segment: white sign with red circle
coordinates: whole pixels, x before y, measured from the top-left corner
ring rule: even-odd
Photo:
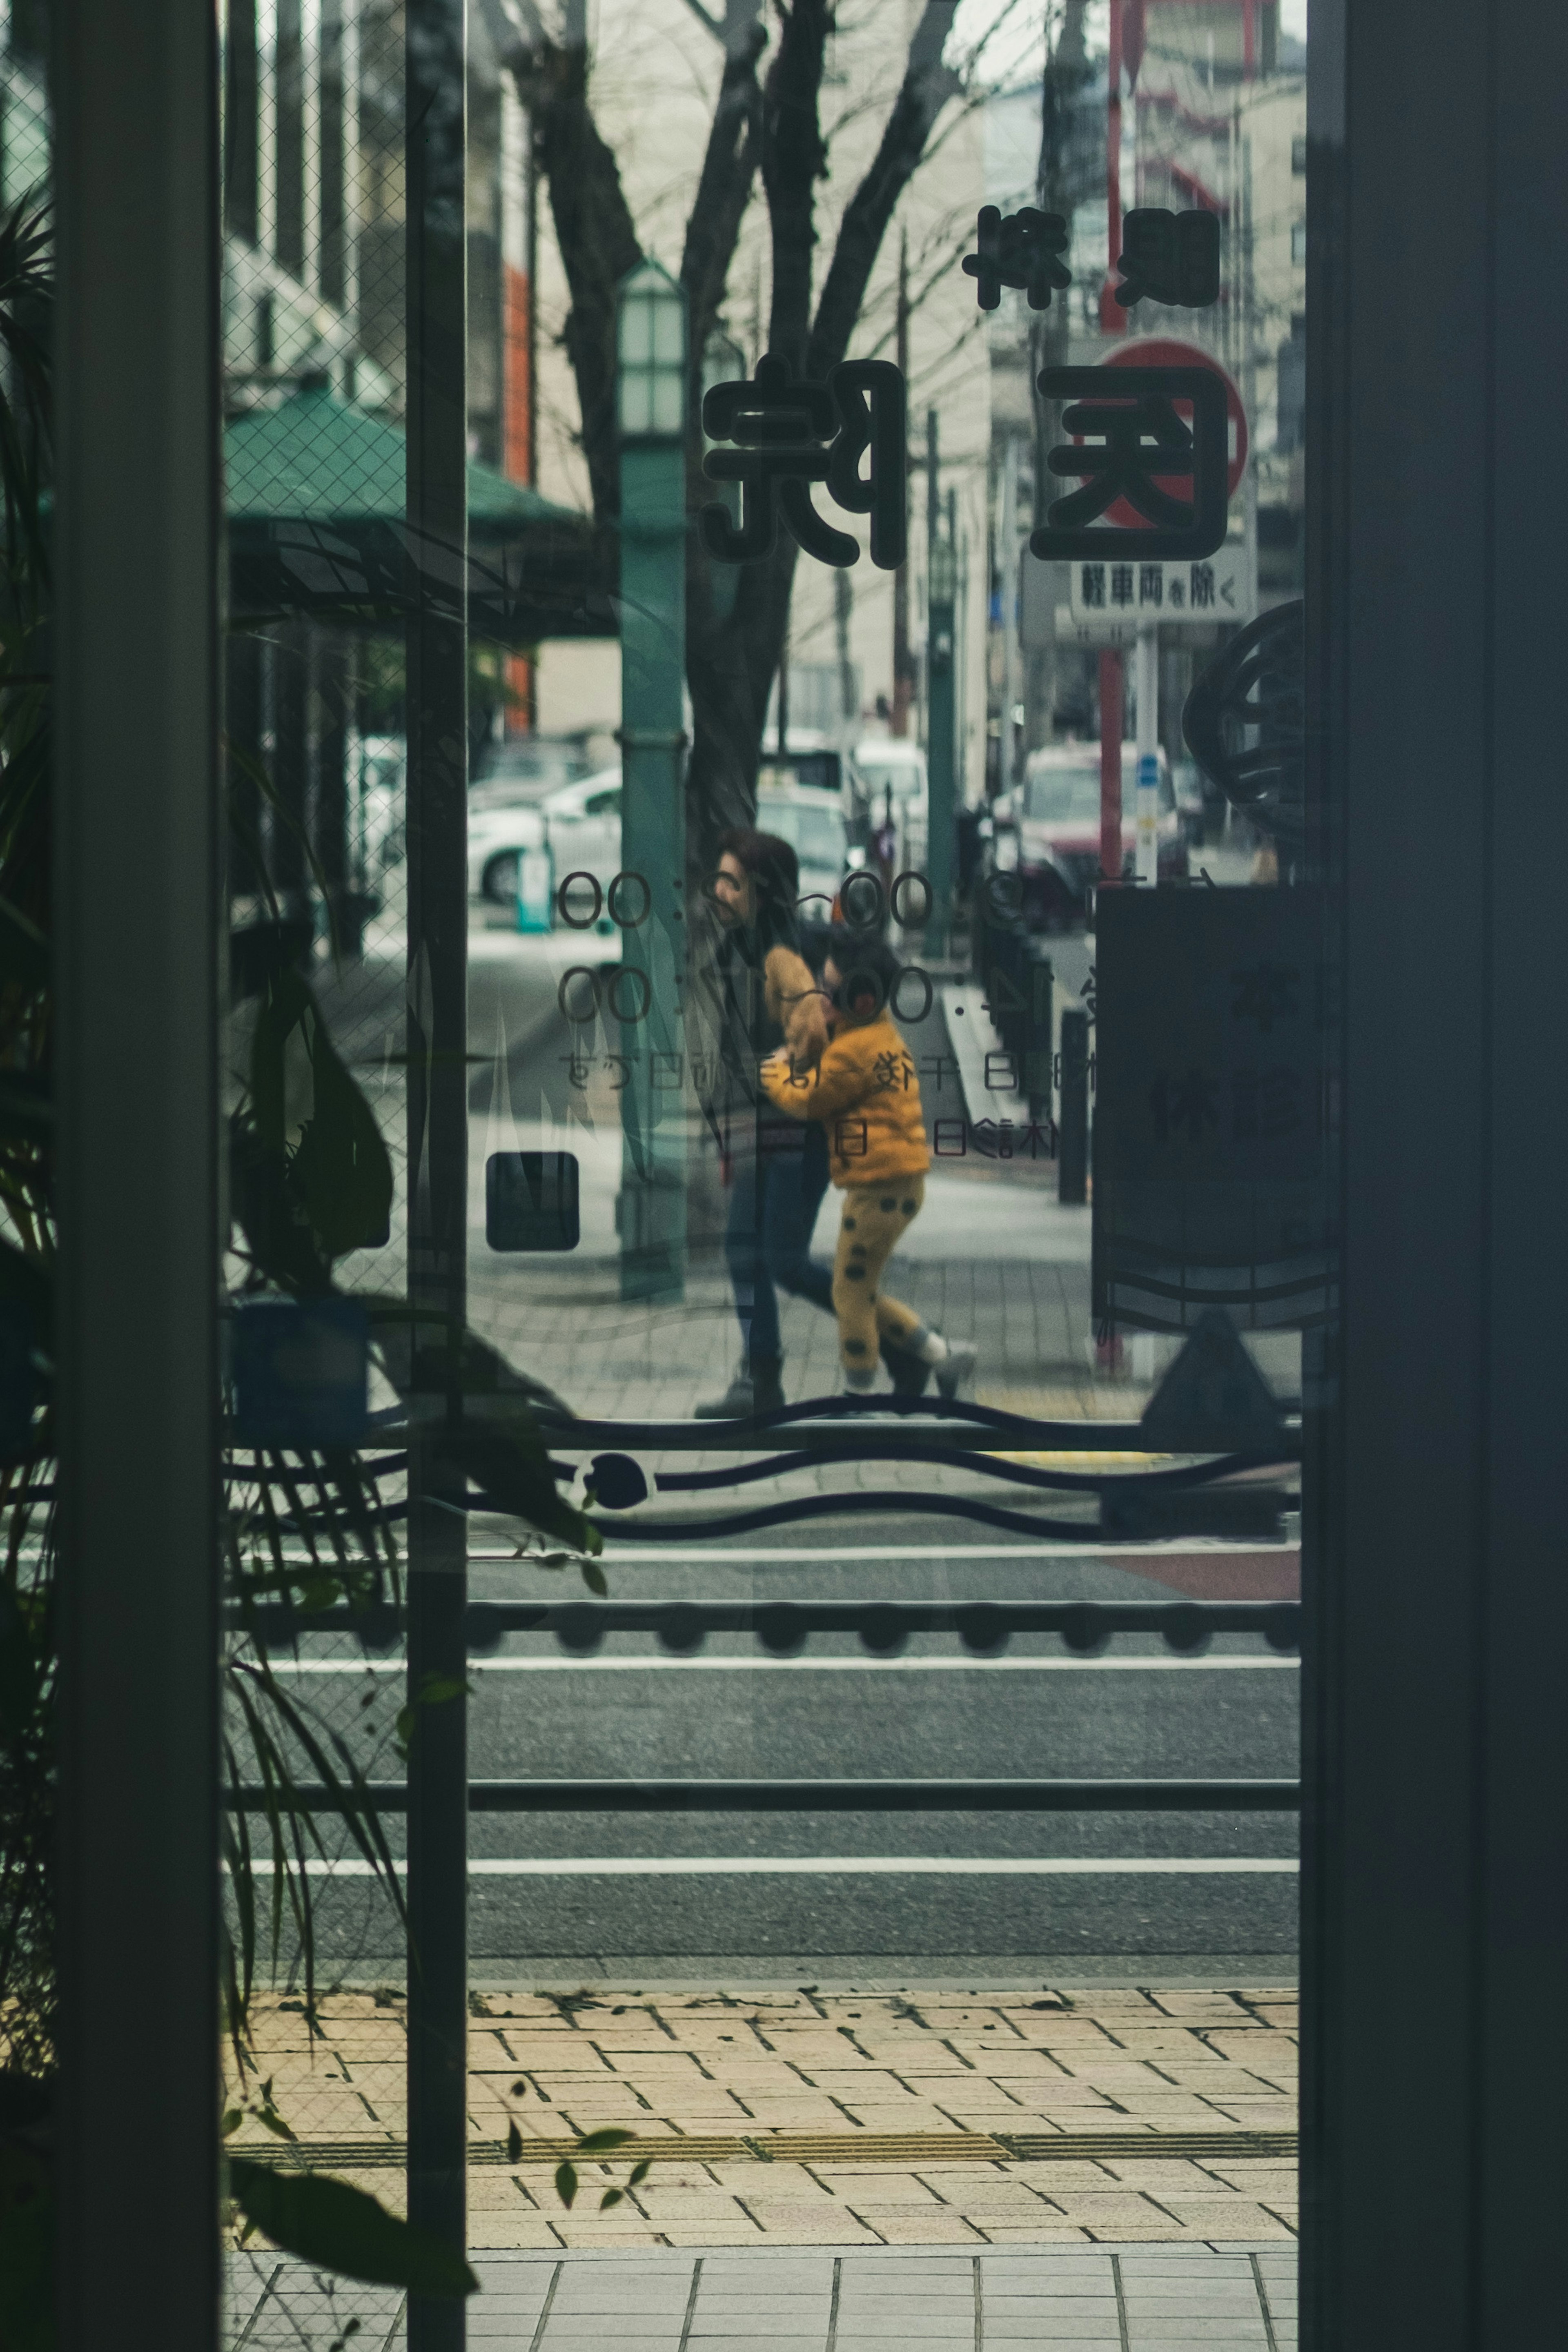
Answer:
[[[1122,529],[1106,533],[1107,546],[1091,559],[1071,562],[1068,614],[1072,629],[1116,642],[1134,635],[1139,622],[1182,625],[1245,621],[1252,616],[1256,602],[1252,551],[1241,541],[1231,540],[1201,563],[1175,561],[1152,562],[1140,558],[1137,542],[1145,521],[1124,498],[1107,508],[1105,520]],[[1227,496],[1234,496],[1245,471],[1248,449],[1247,420],[1239,391],[1226,370],[1203,346],[1179,339],[1150,336],[1119,343],[1101,364],[1107,368],[1203,367],[1217,376],[1225,388],[1227,416]],[[1157,486],[1173,499],[1190,495],[1190,477],[1155,477]],[[1182,423],[1192,425],[1192,402],[1178,399],[1172,404]]]
[[[1180,339],[1146,336],[1119,344],[1101,364],[1108,368],[1131,367],[1142,369],[1202,367],[1215,375],[1225,387],[1227,414],[1227,496],[1235,494],[1245,470],[1248,446],[1247,421],[1239,391],[1226,370],[1204,347]],[[1106,520],[1133,530],[1144,526],[1144,519],[1122,498],[1106,509]],[[1173,497],[1190,496],[1190,477],[1154,477],[1156,486]],[[1171,403],[1176,415],[1190,430],[1193,419],[1193,402],[1178,399]]]

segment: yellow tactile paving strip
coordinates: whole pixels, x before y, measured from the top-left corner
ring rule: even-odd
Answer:
[[[470,2240],[476,2248],[614,2244],[1040,2242],[1288,2238],[1295,2226],[1295,1994],[1288,1990],[1165,1991],[1150,1990],[876,1993],[682,1990],[476,1994],[470,2039]],[[312,2026],[299,1999],[266,1999],[256,2008],[258,2056],[306,2158],[397,2204],[404,2126],[404,2003],[389,1991],[321,1995]],[[581,2135],[615,2126],[635,2134],[624,2155],[580,2167],[583,2186],[570,2212],[559,2203],[553,2168]],[[598,2200],[646,2156],[651,2173],[605,2213]],[[247,2125],[243,2141],[288,2161],[283,2145]],[[507,2152],[511,2125],[522,2139],[521,2161]]]

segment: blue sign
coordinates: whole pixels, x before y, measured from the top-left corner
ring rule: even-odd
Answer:
[[[365,1308],[356,1301],[334,1297],[305,1301],[270,1298],[242,1301],[234,1316],[232,1361],[234,1442],[243,1446],[322,1450],[363,1444],[368,1426],[369,1323]]]

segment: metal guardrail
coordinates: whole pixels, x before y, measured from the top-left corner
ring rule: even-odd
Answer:
[[[998,1654],[1016,1633],[1055,1633],[1077,1654],[1095,1654],[1116,1634],[1156,1635],[1179,1654],[1194,1655],[1217,1633],[1259,1634],[1278,1652],[1295,1649],[1300,1610],[1296,1602],[806,1601],[470,1602],[465,1614],[468,1652],[481,1656],[509,1632],[548,1632],[573,1654],[590,1655],[610,1632],[652,1633],[672,1654],[692,1654],[712,1633],[749,1633],[773,1655],[797,1655],[813,1633],[855,1634],[873,1655],[893,1655],[915,1633],[952,1632],[977,1658]],[[1289,1780],[933,1779],[554,1779],[470,1780],[468,1810],[489,1813],[627,1812],[1182,1811],[1278,1812],[1300,1809],[1300,1783]],[[403,1636],[402,1614],[392,1606],[355,1613],[340,1607],[310,1615],[269,1605],[252,1613],[252,1622],[274,1638],[328,1633],[353,1635],[370,1648],[394,1646]],[[374,1811],[395,1814],[407,1809],[406,1784],[379,1781],[363,1792]],[[277,1800],[262,1788],[242,1787],[226,1795],[230,1807],[265,1813]],[[293,1793],[306,1810],[331,1811],[341,1805],[341,1792],[307,1785]]]
[[[1299,1645],[1300,1609],[1295,1601],[847,1601],[611,1600],[469,1601],[465,1620],[468,1653],[482,1656],[510,1633],[546,1633],[569,1653],[590,1654],[609,1633],[649,1633],[672,1655],[693,1654],[712,1633],[750,1633],[771,1654],[795,1655],[813,1634],[854,1634],[872,1654],[894,1654],[913,1633],[948,1633],[977,1657],[998,1654],[1016,1633],[1055,1634],[1076,1654],[1095,1654],[1117,1634],[1155,1636],[1178,1654],[1195,1654],[1216,1634],[1254,1634],[1284,1653]],[[275,1602],[226,1613],[231,1628],[249,1623],[269,1643],[295,1641],[301,1635],[350,1635],[370,1651],[393,1649],[404,1636],[404,1612],[389,1602],[357,1611],[340,1605],[312,1613]]]

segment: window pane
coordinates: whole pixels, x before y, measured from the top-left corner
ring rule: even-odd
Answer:
[[[273,1658],[280,1753],[302,1780],[356,1767],[384,1788],[381,1811],[321,1799],[307,1965],[294,1913],[252,2004],[306,2161],[368,2181],[389,2206],[468,2158],[466,2235],[487,2296],[503,2287],[546,2352],[616,2276],[676,2332],[896,2333],[907,2302],[1044,2312],[1083,2252],[1098,2333],[1120,2324],[1105,2245],[1247,2243],[1248,2325],[1289,2250],[1300,1423],[1310,1349],[1332,1301],[1318,894],[1282,714],[1298,671],[1305,299],[1294,154],[1305,130],[1304,24],[1164,0],[1136,79],[1112,80],[1105,11],[1087,12],[1083,68],[1000,7],[942,30],[971,98],[910,129],[904,43],[876,11],[814,49],[804,0],[749,66],[699,12],[600,5],[587,56],[566,56],[574,16],[500,50],[476,18],[467,64],[466,322],[453,326],[453,270],[405,271],[428,190],[402,116],[405,13],[344,0],[330,16],[231,17],[227,308],[231,853],[236,1576],[261,1605],[237,1664]],[[408,2057],[468,2040],[468,2087],[441,2125],[406,2094]],[[1127,477],[1086,514],[1084,549],[1037,544],[1112,446]],[[889,123],[912,142],[893,214],[858,248]],[[788,70],[810,137],[782,138],[762,87]],[[468,1906],[419,1910],[467,1841]],[[668,291],[617,290],[653,255],[685,257]],[[1262,631],[1264,728],[1238,663]],[[405,1892],[437,1964],[409,1965]],[[1108,250],[1108,164],[1126,204]],[[1159,425],[1124,443],[1134,394]],[[236,2145],[268,2144],[253,2102]]]

